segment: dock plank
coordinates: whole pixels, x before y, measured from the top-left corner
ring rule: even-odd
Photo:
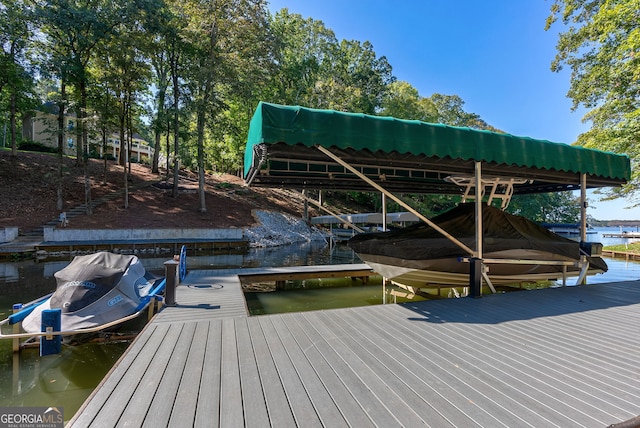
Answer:
[[[278,427],[285,427],[296,426],[295,422],[283,384],[277,370],[260,324],[254,320],[248,324],[252,342],[254,346],[254,352],[260,375],[271,426]]]
[[[323,426],[340,428],[348,426],[346,421],[324,385],[319,378],[312,364],[307,357],[294,336],[289,329],[286,317],[279,316],[270,318],[273,327],[280,339],[289,359],[294,367],[317,413]]]
[[[201,384],[201,374],[204,363],[209,324],[207,323],[196,323],[195,330],[186,359],[186,361],[178,389],[177,394],[169,422],[169,426],[176,426],[181,424],[185,426],[193,426],[200,389],[207,386]]]
[[[174,410],[181,379],[185,369],[188,354],[195,332],[195,324],[191,323],[180,324],[172,327],[180,330],[177,340],[172,343],[167,343],[167,348],[163,349],[161,353],[170,353],[170,358],[166,367],[165,371],[161,373],[161,379],[154,396],[149,406],[147,415],[144,420],[141,426],[151,427],[155,428],[168,425],[171,415]]]
[[[269,418],[257,363],[257,359],[261,357],[255,354],[252,343],[247,320],[238,320],[236,323],[236,339],[237,343],[241,382],[242,386],[242,403],[244,411],[245,421],[245,426],[258,427],[270,427]]]
[[[168,326],[150,326],[135,339],[127,352],[117,362],[105,378],[87,400],[85,410],[77,414],[77,426],[90,426],[96,418],[102,421],[103,426],[115,426],[124,408],[134,393],[146,370],[146,366],[162,343],[168,330]],[[104,415],[113,412],[111,418],[105,420]]]
[[[127,388],[120,387],[118,390],[118,395],[115,400],[111,400],[112,408],[104,411],[112,411],[116,412],[120,405],[124,407],[117,426],[141,426],[146,416],[155,394],[150,394],[149,391],[157,391],[164,372],[171,356],[172,352],[161,352],[162,347],[171,344],[175,344],[181,331],[181,328],[171,328],[167,324],[156,329],[157,333],[154,339],[158,341],[156,348],[149,348],[149,351],[156,351],[149,354],[140,354],[142,363],[147,359],[148,367],[131,367],[132,370],[139,370],[138,372],[141,376],[140,382],[136,383],[132,380],[129,381],[130,386]],[[135,388],[131,394],[129,392],[131,388]]]
[[[222,321],[222,338],[221,371],[221,380],[220,389],[225,392],[220,397],[220,427],[240,427],[244,426],[244,418],[242,404],[242,396],[240,378],[240,371],[236,337],[234,323],[229,318]]]
[[[286,395],[288,399],[291,410],[297,426],[318,427],[322,426],[317,413],[307,393],[295,367],[291,362],[287,353],[271,321],[271,317],[259,317],[255,319],[260,325],[274,362],[277,371]]]
[[[204,339],[206,344],[205,355],[201,369],[200,391],[199,391],[194,422],[194,427],[206,427],[215,428],[219,427],[220,418],[221,382],[221,373],[222,321],[218,319],[206,322],[207,328],[207,337]]]
[[[346,354],[347,350],[340,340],[328,329],[326,329],[313,317],[314,313],[304,313],[300,320],[302,328],[307,331],[313,332],[324,339],[323,341],[318,341],[314,344],[328,363],[344,383],[347,388],[369,416],[379,424],[386,427],[401,426],[400,422],[396,417],[394,412],[389,411],[384,402],[370,387],[369,382],[370,378],[363,378],[344,360],[342,355]]]
[[[281,316],[286,319],[287,328],[291,333],[299,347],[304,353],[313,368],[322,387],[328,392],[336,406],[339,410],[341,415],[347,422],[348,426],[359,427],[371,427],[375,426],[374,422],[369,417],[369,416],[352,394],[333,368],[322,355],[317,346],[325,339],[321,337],[314,335],[313,332],[307,331],[300,324],[300,318],[294,314]]]
[[[420,365],[425,365],[438,373],[442,381],[448,386],[454,388],[461,398],[450,397],[455,406],[452,410],[457,409],[459,404],[467,400],[481,407],[484,413],[475,416],[476,422],[483,426],[499,425],[514,426],[547,426],[550,422],[530,409],[540,409],[543,405],[538,401],[535,406],[528,406],[533,400],[526,401],[519,390],[524,381],[507,377],[504,381],[502,376],[494,377],[494,373],[504,374],[501,368],[513,362],[505,358],[487,369],[478,353],[470,347],[464,350],[456,349],[457,341],[453,340],[446,334],[432,337],[428,329],[423,330],[421,325],[416,325],[414,329],[398,328],[391,324],[385,331],[389,335],[385,340],[396,340],[399,347]],[[530,384],[523,389],[527,391],[535,390]],[[530,423],[537,419],[539,424]]]
[[[230,273],[207,271],[191,275],[189,282],[177,289],[178,306],[165,309],[150,322],[70,422],[71,427],[112,426],[279,427],[320,425],[325,426],[540,427],[606,426],[640,415],[640,328],[640,281],[517,292],[474,299],[450,299],[255,317],[247,317],[237,271]]]
[[[364,325],[351,312],[341,311],[325,318],[327,323],[334,330],[341,330],[355,344],[352,348],[367,366],[382,376],[389,388],[405,401],[406,405],[419,413],[423,423],[433,427],[460,426],[468,426],[472,423],[465,418],[455,421],[449,420],[442,415],[438,409],[448,404],[444,401],[440,400],[437,394],[430,395],[430,400],[426,400],[423,396],[425,392],[425,385],[414,375],[418,362],[402,360],[396,358],[385,351],[384,341],[378,342],[383,339],[376,335],[363,336],[361,333],[368,323],[378,320],[366,320]]]
[[[419,416],[415,411],[415,407],[408,404],[407,398],[415,398],[415,392],[408,390],[402,382],[383,364],[370,354],[361,348],[356,338],[334,321],[334,314],[329,312],[317,312],[312,315],[317,316],[318,321],[313,325],[323,326],[323,330],[319,330],[320,334],[325,335],[330,331],[334,332],[341,343],[340,347],[342,351],[340,356],[347,365],[361,378],[366,380],[368,386],[371,390],[390,412],[394,414],[402,426],[429,426],[426,419]],[[356,331],[355,336],[360,336],[360,331]],[[420,403],[420,408],[426,403]]]

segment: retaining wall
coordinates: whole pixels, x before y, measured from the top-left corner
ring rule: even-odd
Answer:
[[[44,227],[44,242],[98,241],[119,241],[123,240],[140,241],[150,241],[169,242],[178,240],[213,241],[231,241],[243,239],[243,229],[239,228],[219,229],[192,229],[188,228],[178,229],[108,229],[92,230]]]
[[[10,242],[14,240],[18,237],[19,229],[18,227],[6,227],[4,228],[0,228],[0,243],[5,243]]]

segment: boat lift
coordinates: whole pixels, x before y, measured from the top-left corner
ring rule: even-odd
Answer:
[[[470,264],[470,275],[469,284],[471,297],[481,297],[483,279],[494,293],[497,292],[488,275],[490,263],[536,264],[559,265],[563,266],[563,285],[566,285],[566,267],[575,265],[575,262],[545,260],[495,259],[483,259],[482,250],[483,241],[482,224],[482,197],[485,193],[485,186],[491,186],[492,189],[490,199],[497,198],[502,199],[502,209],[507,207],[513,192],[513,184],[523,184],[529,180],[513,178],[505,179],[498,177],[494,177],[483,180],[481,162],[475,161],[475,176],[473,180],[468,177],[453,177],[450,182],[463,184],[466,188],[465,197],[475,199],[475,210],[476,250],[471,249],[410,206],[405,202],[368,177],[327,149],[317,145],[317,149],[395,202],[409,211],[468,253],[471,257],[463,257],[459,260]],[[589,264],[585,255],[581,255],[578,264],[580,271],[577,284],[585,284]],[[583,185],[581,195],[581,208],[582,224],[586,225],[586,186]],[[586,228],[583,228],[581,242],[586,241]],[[583,173],[583,184],[586,179]],[[501,187],[503,191],[498,193]],[[470,194],[473,188],[474,193]]]
[[[628,156],[504,133],[394,118],[260,102],[251,120],[245,152],[244,177],[247,185],[301,189],[327,189],[353,191],[369,191],[372,187],[416,215],[463,250],[469,263],[471,296],[479,297],[489,262],[482,258],[482,201],[486,187],[491,187],[488,199],[500,199],[504,208],[513,195],[580,190],[582,242],[586,241],[586,188],[622,186],[631,179],[631,164]],[[393,194],[405,193],[456,194],[475,200],[475,249],[469,247],[438,227]],[[581,257],[581,265],[586,261],[586,254]],[[580,275],[580,283],[584,283],[584,275]]]

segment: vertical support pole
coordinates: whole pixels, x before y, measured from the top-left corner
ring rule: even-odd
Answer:
[[[482,276],[483,268],[482,261],[483,233],[482,210],[482,195],[481,166],[481,162],[475,162],[475,217],[476,239],[476,247],[475,256],[470,261],[469,289],[471,297],[481,297],[482,293]]]
[[[586,242],[587,224],[587,210],[588,204],[586,198],[586,174],[581,174],[580,195],[581,220],[580,228],[581,226],[580,234],[580,238],[581,242]]]
[[[382,222],[383,231],[387,231],[387,212],[386,195],[383,193],[381,193],[382,197],[382,208],[383,224]]]
[[[482,260],[478,258],[471,258],[469,263],[470,265],[469,288],[469,295],[472,297],[477,298],[482,296],[481,288],[482,286]]]
[[[12,347],[12,349],[14,353],[19,351],[20,349],[20,340],[19,338],[15,338],[11,341],[13,342]],[[18,303],[13,305],[12,310],[13,308],[13,313],[16,313],[22,309],[23,305],[22,303]],[[15,334],[19,334],[20,332],[20,323],[15,323],[13,326],[13,333]]]
[[[586,198],[586,175],[584,172],[581,176],[581,182],[580,186],[581,190],[580,195],[581,215],[580,234],[580,242],[586,242],[587,224],[586,218],[587,216],[587,208],[588,204]],[[580,280],[578,285],[582,285],[586,284],[586,274],[578,276]],[[588,264],[588,261],[585,256],[581,255],[580,258],[581,263]]]
[[[308,200],[307,202],[306,193],[306,189],[303,189],[302,191],[303,197],[304,195],[303,202],[303,218],[305,221],[309,221]]]
[[[175,260],[169,260],[164,263],[165,269],[165,277],[166,281],[165,294],[165,306],[176,306],[176,301],[175,294],[176,296],[177,276],[177,271],[179,264],[179,262]]]
[[[41,320],[41,332],[52,333],[61,331],[61,316],[62,310],[58,308],[56,309],[47,309],[42,311]],[[56,354],[61,353],[61,335],[48,334],[40,337],[40,356]]]
[[[476,194],[475,203],[476,203],[475,208],[476,242],[476,246],[475,257],[481,260],[483,256],[482,252],[483,244],[483,233],[482,210],[482,195],[483,191],[481,179],[481,162],[475,162],[475,190]]]

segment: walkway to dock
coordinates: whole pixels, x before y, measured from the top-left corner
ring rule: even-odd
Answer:
[[[247,427],[379,426],[484,427],[604,427],[640,415],[640,281],[495,294],[478,299],[467,298],[252,317],[246,317],[237,272],[221,275],[206,270],[198,279],[192,271],[176,294],[178,306],[164,309],[138,337],[69,424],[74,427],[100,426]]]

